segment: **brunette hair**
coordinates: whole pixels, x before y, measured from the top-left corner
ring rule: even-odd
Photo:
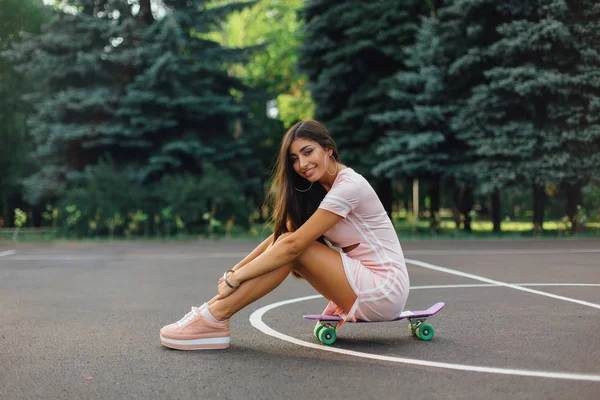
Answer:
[[[292,142],[299,138],[311,140],[319,144],[323,149],[333,149],[332,157],[339,163],[339,156],[337,146],[324,126],[318,122],[313,120],[299,121],[289,129],[283,137],[269,194],[272,208],[272,220],[274,224],[274,241],[283,233],[290,231],[294,231],[300,228],[318,208],[326,193],[325,189],[317,182],[306,192],[301,192],[296,189],[304,190],[310,186],[310,182],[299,175],[294,171],[289,153]]]

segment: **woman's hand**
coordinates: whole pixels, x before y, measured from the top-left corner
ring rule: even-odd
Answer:
[[[239,284],[235,279],[235,272],[227,271],[223,277],[219,279],[218,284],[218,296],[220,299],[228,296],[236,290]],[[231,286],[235,286],[232,289],[225,281],[225,277],[227,277],[227,280]]]

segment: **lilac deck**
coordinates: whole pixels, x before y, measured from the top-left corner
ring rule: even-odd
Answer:
[[[438,312],[444,307],[445,303],[443,302],[439,302],[434,304],[426,310],[414,311],[415,312],[407,310],[401,313],[400,316],[395,319],[387,321],[367,321],[357,320],[356,322],[360,323],[375,322],[388,322],[400,320],[408,318],[412,318],[427,317],[434,315]],[[328,321],[340,321],[344,319],[340,316],[332,315],[320,315],[304,315],[304,318],[309,320]]]

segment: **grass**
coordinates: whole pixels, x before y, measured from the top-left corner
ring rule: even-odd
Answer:
[[[442,219],[439,231],[435,232],[429,230],[429,220],[420,220],[416,224],[406,219],[395,219],[394,224],[400,239],[429,240],[442,240],[446,239],[461,240],[493,239],[498,238],[506,239],[557,238],[600,238],[600,222],[592,222],[586,223],[584,232],[574,234],[570,232],[566,223],[562,221],[548,221],[544,223],[544,231],[540,233],[533,233],[533,223],[522,221],[504,221],[501,225],[502,233],[493,233],[493,223],[489,221],[473,221],[471,234],[457,229],[454,220]],[[115,237],[113,242],[126,241],[194,241],[216,240],[221,241],[257,241],[262,240],[270,235],[270,227],[261,225],[255,225],[247,232],[237,230],[229,236],[223,235],[216,235],[209,237],[203,234],[180,234],[167,237],[147,236],[132,236],[131,238]],[[65,237],[57,235],[55,232],[41,229],[25,229],[19,233],[18,242],[35,243],[64,243],[76,241],[86,243],[110,243],[108,236]],[[13,229],[0,230],[0,242],[8,243],[13,242]]]
[[[550,221],[544,222],[543,227],[544,231],[540,233],[533,232],[534,226],[532,222],[518,221],[505,221],[501,223],[501,233],[497,233],[493,232],[493,223],[490,221],[473,221],[471,224],[472,232],[468,233],[461,230],[457,230],[454,220],[442,220],[438,231],[436,232],[429,230],[429,220],[420,220],[416,224],[406,220],[396,220],[394,225],[401,239],[455,239],[468,240],[492,238],[512,239],[533,238],[595,238],[600,237],[600,223],[594,222],[585,224],[585,228],[583,232],[573,234],[570,230],[569,225],[562,221]]]

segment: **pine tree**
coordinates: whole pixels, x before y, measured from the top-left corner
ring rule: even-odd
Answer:
[[[63,190],[72,172],[79,171],[97,159],[99,155],[91,145],[102,133],[102,129],[111,119],[119,99],[119,83],[115,81],[121,66],[106,59],[106,53],[112,50],[111,40],[121,37],[121,31],[126,22],[125,15],[130,6],[124,1],[110,1],[82,0],[72,3],[78,12],[72,13],[61,9],[55,10],[51,22],[45,26],[40,35],[29,36],[9,54],[27,79],[36,82],[35,90],[26,95],[35,110],[27,117],[35,147],[32,157],[42,168],[25,181],[27,199],[34,204],[43,196],[57,195]],[[122,18],[115,18],[118,13]]]
[[[565,146],[572,157],[571,176],[562,182],[567,199],[566,213],[572,225],[572,230],[576,232],[580,229],[581,221],[578,220],[578,207],[584,207],[582,188],[584,184],[600,176],[600,83],[600,42],[598,41],[600,29],[600,5],[597,1],[587,0],[579,1],[567,0],[566,5],[569,12],[559,15],[563,18],[572,38],[572,44],[578,56],[574,66],[574,71],[570,73],[571,89],[569,94],[568,109],[556,115],[562,128],[562,134],[566,141]],[[565,103],[559,103],[563,108]]]
[[[206,161],[245,171],[244,158],[248,152],[240,133],[244,128],[247,118],[243,103],[244,87],[239,81],[226,75],[226,63],[240,60],[242,51],[224,48],[202,36],[228,13],[252,3],[237,3],[219,7],[207,7],[208,0],[162,0],[166,15],[154,20],[150,1],[145,0],[132,4],[126,0],[74,0],[69,3],[77,8],[75,13],[58,11],[54,22],[47,27],[40,36],[30,38],[13,52],[13,57],[30,79],[37,79],[39,90],[28,97],[37,111],[28,119],[36,142],[35,156],[44,167],[27,181],[32,203],[43,196],[58,194],[70,183],[82,183],[89,179],[100,159],[107,156],[140,182],[152,182],[166,174],[184,171],[199,174]]]
[[[172,0],[164,2],[171,10],[161,19],[155,21],[144,33],[136,53],[141,71],[127,87],[120,101],[117,113],[118,122],[110,127],[102,138],[102,145],[118,144],[118,148],[113,150],[113,155],[136,171],[137,179],[141,181],[154,180],[163,175],[181,172],[201,173],[204,160],[240,173],[247,171],[244,160],[249,153],[246,137],[241,134],[248,122],[247,110],[242,100],[246,88],[239,80],[228,75],[225,65],[242,61],[245,53],[241,50],[224,48],[217,43],[203,38],[225,15],[233,10],[248,5],[237,3],[219,7],[205,8],[207,1],[179,1]]]
[[[455,111],[453,100],[448,97],[446,77],[449,60],[445,54],[441,41],[442,36],[437,18],[433,15],[422,19],[414,44],[406,48],[404,66],[389,82],[391,102],[389,111],[372,116],[373,121],[380,122],[387,132],[377,150],[381,160],[374,169],[375,174],[382,174],[390,178],[406,178],[414,177],[428,181],[430,187],[429,194],[431,201],[431,228],[436,230],[439,224],[440,182],[445,175],[452,160],[452,151],[458,147],[452,139],[447,120]]]
[[[312,97],[316,104],[315,118],[324,123],[340,147],[342,160],[367,177],[373,179],[372,170],[378,160],[375,149],[383,133],[377,123],[368,117],[385,111],[389,99],[384,81],[400,69],[404,56],[399,48],[412,42],[418,23],[418,16],[424,12],[425,2],[418,0],[388,0],[373,2],[354,0],[335,2],[320,0],[312,0],[307,2],[302,14],[306,22],[306,38],[300,52],[300,66],[308,75]],[[375,182],[377,191],[387,211],[391,211],[391,180],[379,179]]]
[[[486,143],[477,142],[476,138],[479,130],[484,129],[473,117],[469,107],[477,107],[473,99],[473,93],[476,88],[486,82],[484,71],[494,66],[496,61],[486,55],[489,48],[501,38],[496,28],[512,18],[506,12],[507,7],[503,3],[492,0],[447,0],[439,11],[440,28],[443,33],[443,42],[451,62],[449,66],[447,80],[448,94],[456,106],[456,111],[449,121],[452,135],[458,145],[453,164],[448,174],[459,182],[455,195],[460,204],[456,206],[465,220],[465,229],[470,231],[470,218],[469,213],[473,205],[473,197],[475,188],[481,193],[491,195],[492,216],[495,232],[500,232],[500,189],[513,182],[502,172],[497,177],[490,167],[496,160],[488,154],[482,154],[481,149]],[[499,181],[495,185],[494,177]]]
[[[512,19],[498,28],[499,39],[483,53],[483,57],[494,62],[482,71],[487,81],[474,88],[470,99],[456,120],[456,127],[464,132],[463,138],[473,144],[478,160],[473,166],[482,182],[491,187],[499,188],[520,182],[528,182],[534,186],[534,223],[536,232],[543,230],[544,186],[549,183],[571,185],[577,192],[585,180],[598,170],[599,133],[597,111],[599,89],[594,82],[598,73],[598,47],[594,29],[598,27],[598,7],[590,2],[584,5],[580,2],[529,0],[502,3],[497,9]]]
[[[0,228],[11,224],[14,208],[19,207],[24,208],[21,204],[22,191],[21,180],[31,172],[32,166],[27,160],[27,154],[31,145],[25,122],[25,114],[28,109],[20,97],[27,91],[28,82],[14,70],[11,62],[2,53],[21,40],[22,35],[38,33],[42,24],[47,18],[42,5],[33,0],[0,0],[0,13],[2,20],[0,27],[0,193]]]

